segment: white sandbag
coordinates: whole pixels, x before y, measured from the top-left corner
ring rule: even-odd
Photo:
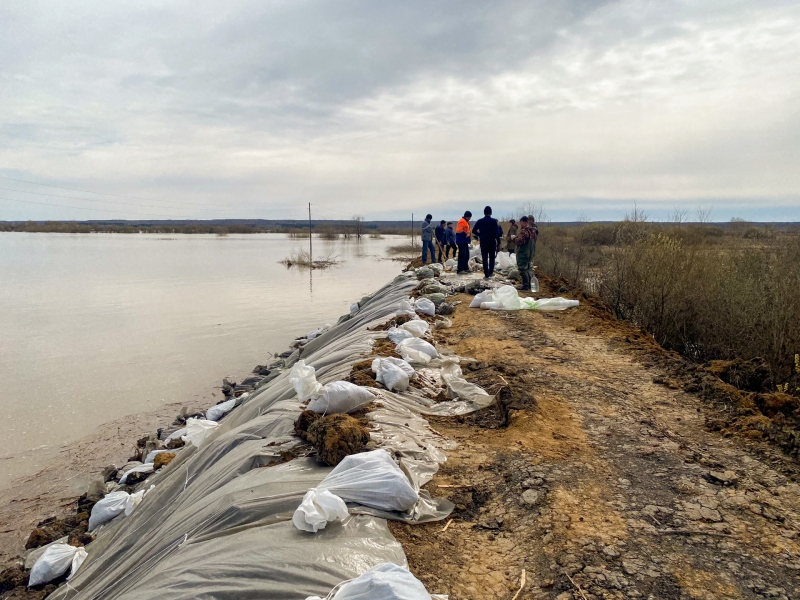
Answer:
[[[434,329],[446,329],[452,327],[452,322],[449,318],[442,316],[438,316],[434,323]]]
[[[411,364],[427,365],[431,359],[437,358],[438,354],[434,347],[429,343],[419,338],[410,338],[397,343],[396,350],[401,354],[402,358]]]
[[[482,262],[480,257],[471,257],[468,262],[468,267],[471,272],[478,272],[483,270]]]
[[[433,263],[429,265],[428,265],[430,269],[432,269],[434,273],[435,276],[439,276],[442,272],[444,268],[443,264],[439,263]]]
[[[399,359],[395,357],[386,357],[384,358],[376,358],[372,363],[372,369],[376,376],[376,380],[391,391],[403,391],[407,389],[410,381],[416,374],[413,368],[404,360]]]
[[[444,267],[446,271],[451,271],[457,268],[457,262],[455,259],[451,258],[451,259],[446,260],[444,264]]]
[[[485,290],[475,295],[469,306],[471,308],[477,308],[481,307],[481,304],[485,302],[494,302],[494,297],[493,290]]]
[[[88,555],[83,547],[76,547],[66,544],[52,544],[39,558],[31,570],[28,586],[35,586],[43,584],[58,578],[70,569],[69,579],[76,573]]]
[[[387,336],[389,340],[396,344],[405,339],[409,338],[414,337],[413,333],[410,331],[396,327],[390,327],[387,331]]]
[[[535,300],[528,298],[521,299],[525,305],[525,307],[531,310],[550,311],[556,311],[579,306],[579,301],[566,299],[561,297],[557,297],[555,298],[546,298]]]
[[[496,266],[500,269],[507,269],[512,267],[516,265],[515,260],[511,259],[510,254],[502,251],[497,253],[496,258]]]
[[[435,304],[430,300],[426,298],[421,298],[416,301],[414,308],[416,312],[430,316],[435,316]]]
[[[119,481],[119,484],[122,485],[126,484],[129,476],[135,473],[142,473],[149,474],[154,472],[154,467],[153,463],[147,463],[135,467],[125,472]]]
[[[406,569],[392,563],[383,563],[372,568],[356,578],[337,585],[328,595],[325,600],[431,600],[431,597],[422,583]],[[313,595],[305,600],[324,600]]]
[[[369,452],[359,453],[345,457],[316,488],[310,489],[293,516],[293,522],[297,528],[306,531],[317,531],[324,528],[328,521],[322,522],[321,512],[317,510],[321,497],[328,507],[331,501],[322,491],[327,491],[346,502],[352,502],[380,510],[404,512],[412,509],[419,499],[419,495],[410,482],[408,478],[385,450],[380,449]],[[340,512],[336,512],[335,518],[344,518]]]
[[[305,495],[300,505],[293,515],[293,523],[298,530],[314,533],[325,528],[328,522],[346,518],[349,513],[345,502],[339,497],[324,489],[312,488]]]
[[[305,339],[312,340],[321,335],[332,326],[329,324],[325,324],[324,326],[313,331],[308,333]]]
[[[124,512],[130,495],[124,491],[116,491],[108,494],[94,505],[91,512],[88,525],[88,530],[92,531],[98,526],[111,520]]]
[[[470,258],[481,257],[482,253],[481,252],[480,246],[470,246],[469,256]]]
[[[315,367],[306,365],[304,360],[299,360],[292,368],[290,374],[289,381],[293,386],[298,396],[298,401],[303,402],[318,395],[322,389],[322,385],[317,382],[315,375]]]
[[[206,411],[206,420],[213,421],[219,421],[222,417],[233,409],[237,401],[236,397],[213,406]]]
[[[307,404],[307,409],[322,414],[333,414],[353,412],[375,400],[373,393],[367,388],[345,381],[334,381],[324,386],[321,393]]]
[[[408,321],[399,327],[411,333],[415,337],[421,337],[428,332],[429,328],[428,322],[421,319],[413,319],[415,320]]]
[[[519,310],[522,306],[519,295],[515,287],[508,285],[497,288],[494,292],[494,300],[500,303],[504,310]]]
[[[353,315],[357,313],[360,307],[358,302],[354,302],[350,307],[349,311],[351,315]]]
[[[216,422],[204,419],[190,418],[186,421],[187,427],[187,434],[181,438],[186,442],[191,442],[193,446],[200,448],[205,441],[220,425]]]
[[[463,377],[463,373],[458,363],[453,361],[447,361],[440,370],[442,382],[447,386],[448,394],[451,398],[473,402],[483,406],[490,404],[492,400],[491,395],[478,385],[466,381]]]

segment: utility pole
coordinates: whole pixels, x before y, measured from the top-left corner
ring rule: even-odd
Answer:
[[[311,204],[310,201],[308,205],[309,227],[309,260],[312,265],[313,263],[313,255],[312,236],[312,232],[311,209]]]
[[[414,214],[412,211],[411,222],[411,242],[412,248],[414,245]]]

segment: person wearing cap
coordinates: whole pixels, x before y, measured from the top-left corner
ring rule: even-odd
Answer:
[[[433,244],[434,228],[431,223],[432,215],[427,214],[421,226],[422,256],[422,264],[425,265],[427,261],[427,257],[428,251],[430,251],[432,263],[436,261],[436,252]]]
[[[500,246],[502,239],[502,231],[497,220],[491,216],[492,212],[491,206],[486,206],[484,210],[484,217],[477,221],[473,230],[473,235],[477,236],[480,242],[480,246],[483,264],[483,270],[486,279],[490,278],[494,273],[496,254]]]
[[[439,225],[436,226],[435,230],[436,246],[438,250],[438,262],[442,263],[444,262],[443,258],[444,248],[446,244],[445,226],[446,220],[441,220]]]
[[[510,219],[510,223],[508,231],[506,235],[506,251],[512,254],[516,252],[516,248],[515,239],[518,233],[519,229],[515,219]]]
[[[452,249],[453,258],[456,258],[457,254],[456,236],[455,231],[453,228],[453,223],[448,221],[445,231],[445,260],[449,259],[450,252]]]
[[[538,230],[534,230],[528,216],[523,216],[520,220],[520,229],[515,241],[517,251],[516,256],[518,270],[523,283],[518,289],[522,291],[531,291],[532,260],[535,250],[536,237],[538,234]]]
[[[471,236],[471,228],[469,222],[472,216],[471,211],[466,211],[463,216],[459,221],[456,228],[456,243],[458,247],[458,261],[457,274],[469,274],[469,259]]]

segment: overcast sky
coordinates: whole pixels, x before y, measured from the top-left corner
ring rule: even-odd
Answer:
[[[309,201],[317,218],[407,218],[412,213],[453,214],[492,203],[498,213],[526,201],[542,202],[552,220],[621,218],[636,202],[653,218],[663,218],[678,205],[694,216],[697,206],[713,207],[713,219],[800,220],[800,2],[734,1],[424,1],[291,0],[134,2],[24,0],[0,5],[0,219],[303,217]],[[22,180],[115,195],[105,195],[27,184]]]

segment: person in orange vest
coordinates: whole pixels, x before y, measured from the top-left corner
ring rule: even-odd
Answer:
[[[468,262],[470,257],[471,229],[469,222],[472,216],[471,211],[466,211],[463,216],[459,221],[456,228],[456,242],[459,251],[458,258],[458,263],[457,274],[464,274],[469,273],[469,269]]]

